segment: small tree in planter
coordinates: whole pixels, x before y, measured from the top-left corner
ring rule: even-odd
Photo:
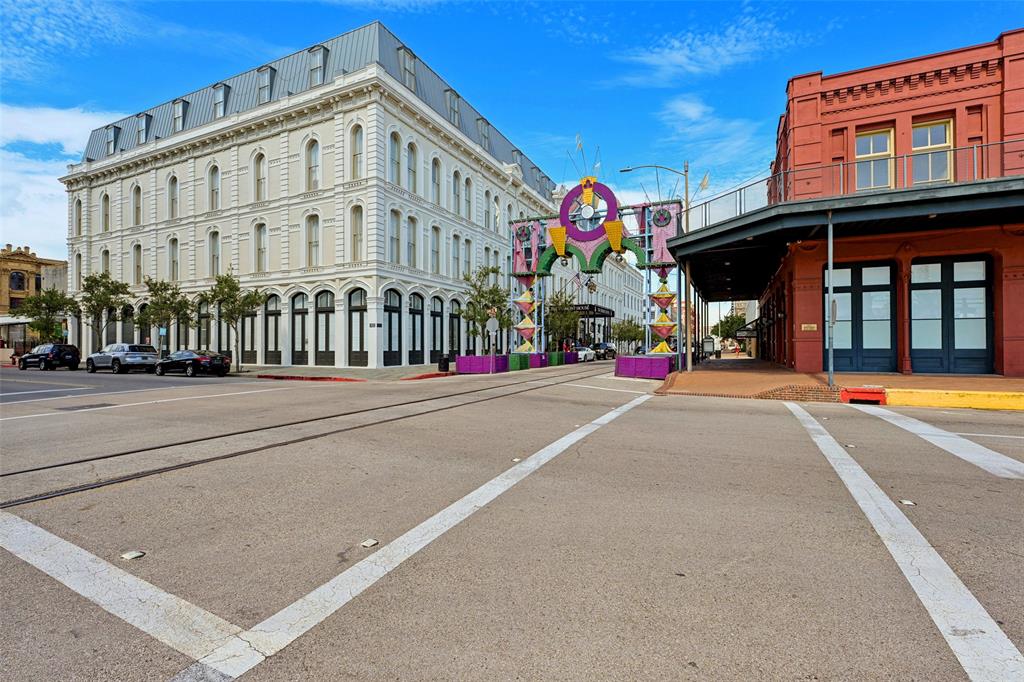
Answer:
[[[68,315],[78,314],[79,306],[75,300],[54,287],[24,299],[17,310],[18,315],[29,318],[28,328],[37,334],[40,341],[62,341],[62,318]]]
[[[161,280],[157,280],[147,277],[145,283],[147,290],[147,299],[145,308],[140,309],[135,320],[141,329],[149,329],[155,326],[169,329],[172,322],[191,319],[192,306],[176,284]]]
[[[494,316],[498,321],[500,330],[504,331],[512,327],[513,323],[508,303],[509,291],[493,283],[494,276],[500,273],[500,269],[492,266],[481,266],[474,273],[464,275],[463,279],[469,286],[468,298],[461,316],[466,319],[471,333],[479,334],[481,338],[481,349],[485,349],[487,341],[485,334],[487,320]]]
[[[83,316],[94,330],[102,343],[105,338],[106,329],[112,324],[120,320],[122,316],[122,311],[129,302],[130,289],[128,284],[114,279],[106,272],[89,274],[83,281],[80,309]]]
[[[575,297],[574,293],[567,291],[558,291],[549,296],[544,304],[544,326],[550,340],[549,349],[560,351],[565,340],[576,337],[579,332],[580,313],[573,308]]]
[[[234,336],[234,351],[236,372],[241,370],[242,364],[241,360],[240,335],[238,331],[239,323],[244,316],[253,312],[266,302],[267,295],[257,289],[249,290],[243,290],[237,277],[231,271],[226,274],[218,275],[212,288],[200,295],[200,301],[208,304],[211,308],[217,306],[219,313],[219,320],[229,326],[229,334],[233,332]]]

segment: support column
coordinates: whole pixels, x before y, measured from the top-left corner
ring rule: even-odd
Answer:
[[[382,341],[383,323],[383,296],[368,296],[366,313],[367,327],[366,347],[368,355],[368,367],[373,368],[383,367],[383,345]]]

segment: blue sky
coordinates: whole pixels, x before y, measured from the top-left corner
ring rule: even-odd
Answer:
[[[771,3],[693,2],[484,2],[429,0],[340,0],[320,2],[153,2],[0,0],[3,17],[0,89],[0,241],[31,245],[40,255],[65,258],[66,204],[58,178],[69,162],[78,160],[90,129],[379,18],[558,182],[573,182],[578,175],[568,155],[581,134],[589,164],[600,150],[600,176],[628,200],[657,195],[654,176],[618,174],[617,169],[630,164],[655,163],[678,167],[688,158],[697,180],[709,170],[712,193],[765,172],[772,155],[777,118],[784,108],[786,79],[810,71],[837,72],[993,40],[1000,32],[1024,26],[1024,3],[972,2]],[[662,176],[661,196],[668,196],[675,181]]]

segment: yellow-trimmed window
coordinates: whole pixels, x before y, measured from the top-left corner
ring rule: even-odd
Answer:
[[[858,191],[865,190],[891,188],[893,178],[892,165],[893,157],[892,128],[861,133],[856,136],[856,187]]]
[[[912,132],[912,184],[947,182],[952,181],[952,120],[933,121],[914,125]]]

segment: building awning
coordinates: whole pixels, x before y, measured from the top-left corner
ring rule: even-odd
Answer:
[[[581,317],[594,318],[611,318],[615,317],[614,311],[606,307],[593,304],[574,304],[570,307],[573,311],[580,313]]]
[[[760,318],[756,318],[735,331],[732,337],[738,340],[741,339],[757,338],[757,325]]]
[[[29,318],[3,315],[0,315],[0,325],[24,324],[28,324],[31,320]]]
[[[916,231],[954,229],[1024,221],[1024,175],[957,184],[893,190],[821,199],[813,199],[773,204],[669,240],[669,250],[680,264],[690,259],[691,278],[706,302],[757,299],[766,289],[792,242],[825,238],[828,216],[831,211],[835,237],[866,236]]]

